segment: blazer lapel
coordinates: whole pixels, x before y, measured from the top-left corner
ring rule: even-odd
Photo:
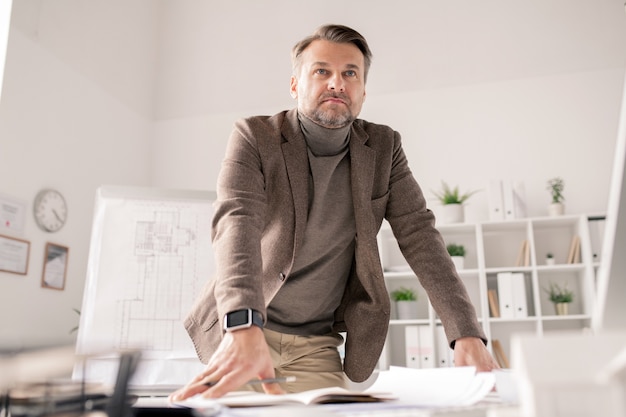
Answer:
[[[286,139],[282,146],[283,157],[287,171],[290,186],[293,198],[295,215],[294,246],[294,254],[299,248],[303,239],[308,216],[309,184],[309,164],[306,143],[303,134],[300,129],[296,110],[291,110],[287,114],[282,127],[282,135]]]
[[[367,133],[354,124],[351,132],[350,147],[351,176],[352,194],[355,213],[356,229],[359,234],[365,232],[367,236],[372,232],[371,229],[375,223],[371,209],[371,202],[374,177],[375,151],[364,144],[368,139]]]

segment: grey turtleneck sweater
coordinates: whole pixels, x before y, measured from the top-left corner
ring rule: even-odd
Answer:
[[[309,204],[308,219],[303,244],[296,256],[292,272],[284,285],[269,305],[267,311],[267,328],[284,333],[302,335],[322,335],[330,332],[334,321],[334,313],[341,301],[354,256],[355,223],[351,191],[349,147],[349,134],[351,126],[339,129],[328,129],[320,126],[299,114],[300,125],[307,143],[310,174],[309,185]]]

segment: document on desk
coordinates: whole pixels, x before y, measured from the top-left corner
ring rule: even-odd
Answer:
[[[495,376],[491,373],[476,373],[475,367],[454,367],[423,369],[415,369],[393,366],[387,371],[381,371],[372,386],[364,392],[379,391],[394,393],[400,403],[428,407],[466,406],[475,404],[485,398],[491,391],[495,384]]]
[[[397,367],[391,367],[389,371],[382,371],[372,386],[362,392],[345,390],[341,388],[327,388],[307,391],[295,394],[275,395],[251,392],[233,392],[219,399],[206,399],[198,395],[175,404],[179,406],[201,409],[217,405],[229,407],[252,407],[295,404],[313,405],[324,404],[366,403],[378,403],[377,410],[402,406],[412,406],[427,409],[442,407],[455,407],[470,406],[484,399],[491,391],[495,383],[495,376],[491,373],[476,373],[474,367],[436,368],[432,369],[413,369]]]
[[[216,404],[229,407],[255,407],[264,406],[298,404],[302,405],[325,404],[375,402],[387,401],[396,399],[396,396],[390,393],[376,392],[371,391],[365,392],[347,390],[339,387],[329,387],[296,393],[277,395],[273,395],[248,391],[240,391],[232,392],[223,397],[216,399],[206,399],[198,395],[183,401],[174,403],[178,406],[201,409],[207,408]]]

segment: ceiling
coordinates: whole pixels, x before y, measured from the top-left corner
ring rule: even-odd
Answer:
[[[288,0],[244,1],[222,1],[205,2],[164,2],[168,24],[160,32],[176,42],[162,46],[163,57],[177,56],[178,61],[169,60],[169,76],[163,84],[173,83],[161,91],[159,117],[173,117],[198,113],[217,113],[246,107],[255,108],[292,102],[288,94],[290,70],[289,52],[292,45],[323,23],[341,23],[354,27],[368,39],[374,55],[368,86],[368,95],[383,94],[575,72],[624,67],[626,47],[626,19],[621,0],[386,0],[318,0],[314,4]],[[180,50],[188,53],[181,57]]]
[[[368,96],[550,75],[562,73],[624,68],[626,49],[626,20],[622,0],[318,0],[314,3],[294,0],[107,0],[15,0],[11,25],[136,111],[154,119],[171,119],[293,105],[289,93],[290,47],[323,23],[340,23],[354,27],[368,39],[374,56],[367,88]]]

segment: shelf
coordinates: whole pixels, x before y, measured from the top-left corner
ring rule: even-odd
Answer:
[[[480,272],[481,271],[477,268],[472,268],[474,269],[467,269],[457,270],[458,275],[462,278],[467,277],[477,276]]]
[[[461,223],[457,224],[444,224],[436,226],[439,231],[443,234],[448,233],[471,233],[475,231],[476,225],[468,223]]]
[[[514,323],[531,322],[535,322],[539,320],[540,319],[536,316],[527,316],[529,317],[517,318],[513,318],[491,317],[490,316],[489,321],[495,323],[500,323],[507,322]]]
[[[541,265],[536,267],[538,272],[548,272],[546,273],[552,272],[575,271],[583,271],[587,265],[580,263],[575,264],[567,264],[545,265]]]
[[[401,279],[416,278],[415,273],[414,275],[413,271],[410,270],[405,272],[404,271],[400,272],[395,271],[393,272],[389,272],[385,271],[384,273],[386,279]]]
[[[591,319],[591,315],[579,314],[569,314],[567,315],[546,315],[542,316],[542,320],[545,321],[562,321],[583,320],[589,320]]]
[[[499,340],[506,354],[510,355],[510,339],[514,333],[529,332],[540,335],[545,332],[566,331],[579,331],[590,326],[595,290],[595,275],[599,267],[598,258],[594,257],[591,248],[588,217],[584,215],[568,215],[557,217],[545,217],[483,222],[475,224],[449,224],[437,226],[446,244],[455,243],[466,247],[465,269],[457,271],[476,310],[478,320],[489,340]],[[398,249],[390,228],[381,229],[379,244],[383,266],[395,270],[384,272],[388,290],[402,286],[411,286],[417,289],[420,306],[417,318],[412,320],[397,320],[393,310],[388,339],[390,358],[385,362],[404,366],[405,356],[405,327],[415,325],[428,327],[434,336],[442,332],[441,322],[430,304],[426,292],[407,265]],[[526,313],[519,309],[519,296],[514,313],[528,316],[522,317],[491,317],[488,290],[495,290],[499,304],[500,298],[498,291],[505,291],[515,283],[514,293],[523,287]],[[556,316],[553,303],[549,301],[545,290],[552,282],[567,285],[574,293],[574,300],[569,306],[569,315]],[[580,262],[568,264],[573,244],[578,238],[580,243],[577,255]],[[545,265],[545,257],[548,252],[553,253],[557,263],[553,265]],[[498,278],[500,273],[513,273],[511,283],[502,280],[507,276]],[[518,273],[524,276],[520,282]],[[441,364],[449,362],[436,360]],[[499,281],[504,288],[499,288]]]
[[[486,274],[496,274],[502,272],[532,272],[533,268],[529,266],[530,267],[503,266],[505,267],[496,267],[486,268],[485,271]]]
[[[430,320],[426,319],[413,319],[405,320],[391,319],[389,323],[389,324],[393,326],[402,325],[430,325]]]

